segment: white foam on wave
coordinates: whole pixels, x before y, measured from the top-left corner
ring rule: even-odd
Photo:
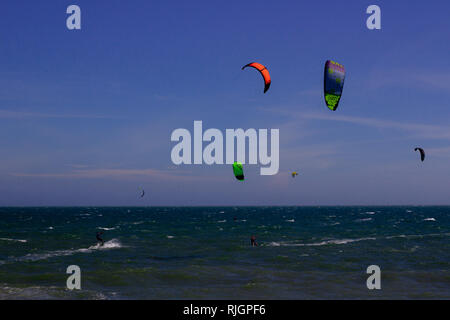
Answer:
[[[16,287],[12,287],[4,283],[0,283],[0,300],[11,299],[30,300],[28,299],[48,300],[61,299],[62,292],[67,292],[65,288],[61,286],[40,286]],[[103,293],[90,290],[83,289],[84,293],[88,295],[90,299],[97,300],[108,299],[108,297]],[[109,293],[113,296],[115,296],[115,292]]]
[[[117,227],[110,227],[112,228],[104,227],[97,227],[97,229],[108,231],[117,229],[115,228]]]
[[[340,225],[340,222],[334,222],[336,223],[329,224],[329,226]]]
[[[363,219],[358,219],[354,221],[356,222],[364,222],[373,220],[373,218],[365,218]]]
[[[376,213],[372,211],[370,211],[366,212],[362,213],[362,214],[373,215]]]
[[[436,219],[434,218],[425,218],[427,219],[423,219],[423,221],[436,221]]]
[[[295,221],[295,219],[292,219],[288,220],[284,220],[287,222],[294,223]]]
[[[100,245],[99,243],[93,246],[90,246],[87,250],[103,250],[119,248],[123,248],[119,240],[115,239],[113,239],[106,242],[105,241],[103,245]],[[79,249],[81,250],[85,250],[87,249]],[[81,251],[84,252],[86,251]]]

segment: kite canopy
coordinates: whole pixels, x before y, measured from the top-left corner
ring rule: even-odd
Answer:
[[[334,61],[328,60],[325,65],[324,76],[324,93],[325,101],[327,105],[330,110],[335,111],[338,107],[339,102],[342,94],[344,84],[345,76],[345,68],[340,64]]]
[[[236,178],[237,179],[242,181],[243,180],[244,180],[243,168],[242,163],[238,162],[234,162],[233,167],[233,171]]]
[[[269,72],[265,66],[261,64],[256,62],[252,62],[242,67],[242,71],[243,70],[248,67],[252,67],[258,70],[261,74],[264,80],[265,85],[264,92],[265,93],[266,93],[270,86],[271,82],[271,80]]]
[[[425,158],[425,153],[423,149],[419,147],[418,147],[414,149],[416,150],[414,151],[419,151],[420,153],[422,163],[423,162]]]

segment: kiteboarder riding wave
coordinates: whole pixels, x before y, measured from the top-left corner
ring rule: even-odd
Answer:
[[[258,246],[257,241],[256,243],[256,238],[253,234],[251,237],[251,246]]]
[[[104,241],[101,237],[101,235],[104,233],[102,232],[97,232],[96,237],[97,240],[102,247],[104,245]]]

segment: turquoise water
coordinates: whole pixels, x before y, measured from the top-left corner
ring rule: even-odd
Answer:
[[[0,299],[259,299],[419,299],[423,298],[450,299],[450,207],[226,207],[94,208],[69,208],[0,208]],[[78,265],[81,269],[82,291],[70,291],[65,288],[67,276],[66,269],[69,265]],[[369,291],[366,286],[366,267],[374,264],[381,267],[381,290]],[[95,233],[104,230],[104,247],[96,245]],[[260,247],[250,247],[250,235],[255,235]]]

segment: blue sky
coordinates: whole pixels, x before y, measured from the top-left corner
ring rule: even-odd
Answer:
[[[448,1],[295,1],[86,1],[9,1],[2,3],[0,25],[0,202],[1,206],[58,205],[254,205],[450,204],[450,29]],[[231,166],[174,166],[171,162],[171,132],[179,127],[193,131],[193,120],[202,120],[204,129],[211,128],[276,128],[280,129],[280,173],[274,176],[261,176],[257,165],[245,167],[246,182],[235,181]],[[329,58],[346,66],[347,75],[340,107],[335,113],[327,109],[323,97],[323,65]],[[263,95],[263,82],[255,70],[240,71],[243,65],[255,60],[267,66],[273,78],[270,90]],[[382,30],[372,32],[366,28],[366,9],[371,3],[381,6]],[[70,31],[66,28],[66,8],[72,4],[80,5],[82,12],[82,30]],[[427,160],[422,164],[413,149],[420,145],[427,151]],[[288,174],[294,170],[301,172],[295,180]],[[140,188],[145,188],[147,196],[139,200]]]

